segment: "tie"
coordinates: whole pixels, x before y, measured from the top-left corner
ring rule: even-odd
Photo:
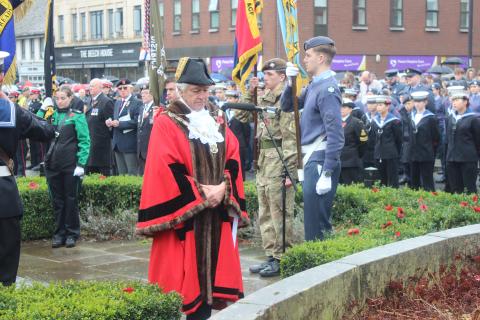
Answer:
[[[122,99],[122,103],[118,116],[120,117],[121,114],[125,106],[126,102],[126,100],[124,99]]]

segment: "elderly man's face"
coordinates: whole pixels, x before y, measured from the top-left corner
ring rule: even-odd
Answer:
[[[184,90],[180,92],[180,95],[186,103],[192,110],[197,111],[201,110],[206,106],[208,102],[209,92],[209,86],[193,85],[188,84]]]
[[[166,97],[167,101],[171,102],[177,99],[178,99],[178,93],[177,89],[176,84],[175,82],[170,82],[165,85],[166,95]]]
[[[145,89],[141,91],[141,95],[142,101],[144,104],[148,104],[153,100],[153,96],[151,95],[150,90],[146,89]]]
[[[131,93],[131,90],[129,85],[121,85],[117,87],[119,95],[122,99],[126,99]]]
[[[97,81],[93,80],[90,83],[89,88],[90,86],[90,92],[93,97],[95,97],[100,93],[102,89],[102,85],[101,81]]]

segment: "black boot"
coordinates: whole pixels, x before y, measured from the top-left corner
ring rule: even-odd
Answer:
[[[280,260],[276,259],[272,259],[274,260],[270,262],[267,267],[260,271],[259,273],[261,277],[272,277],[279,276],[280,274]]]
[[[272,260],[274,260],[275,259],[271,256],[269,256],[266,262],[264,262],[260,264],[254,265],[249,267],[249,270],[250,272],[255,274],[258,273],[267,267]]]

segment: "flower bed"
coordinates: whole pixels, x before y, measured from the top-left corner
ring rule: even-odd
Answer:
[[[295,246],[288,250],[281,261],[281,268],[282,276],[286,277],[313,267],[342,258],[350,254],[403,239],[410,238],[433,232],[480,222],[480,207],[477,195],[455,195],[439,192],[416,191],[408,189],[402,189],[378,188],[368,189],[356,186],[340,186],[334,204],[332,220],[336,231],[324,241],[308,242]]]
[[[76,282],[72,281],[63,283],[53,283],[46,285],[35,283],[31,286],[11,287],[0,287],[0,320],[29,320],[60,319],[64,320],[83,319],[149,320],[169,320],[180,319],[181,315],[180,309],[182,302],[181,297],[175,293],[163,294],[157,285],[150,285],[139,282],[86,282],[82,281]]]
[[[458,255],[455,259],[453,264],[448,267],[441,267],[439,272],[429,274],[419,277],[412,277],[405,281],[399,280],[390,282],[385,291],[385,296],[365,299],[364,307],[358,310],[357,302],[353,302],[349,314],[343,317],[344,320],[356,320],[360,319],[379,320],[416,319],[420,320],[433,319],[480,319],[480,255],[463,257]]]

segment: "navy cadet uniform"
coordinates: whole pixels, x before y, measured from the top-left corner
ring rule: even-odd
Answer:
[[[446,158],[447,162],[447,178],[451,192],[456,193],[461,193],[466,191],[468,193],[476,193],[477,162],[480,154],[480,119],[478,115],[467,108],[463,114],[454,111],[447,121],[447,154]],[[463,91],[457,91],[451,93],[451,99],[461,99],[468,100],[468,94]]]
[[[353,111],[345,118],[342,118],[342,126],[344,130],[344,136],[345,142],[341,154],[341,166],[340,183],[345,184],[360,183],[362,180],[362,170],[363,166],[362,159],[364,153],[367,145],[368,136],[364,128],[363,122],[357,118],[353,116]],[[343,99],[342,107],[350,108],[354,110],[355,104],[349,99]]]
[[[411,112],[411,130],[409,144],[410,145],[409,156],[411,172],[410,181],[411,179],[411,187],[415,189],[422,188],[428,191],[435,191],[433,175],[435,156],[435,152],[440,142],[440,132],[437,120],[434,114],[426,109],[420,114],[416,108]],[[428,92],[424,91],[412,92],[412,99],[415,101],[426,101],[428,97]]]
[[[476,113],[480,113],[480,93],[470,93],[469,101],[471,110]],[[480,85],[480,80],[472,80],[469,84],[470,91],[473,87],[478,88]]]
[[[23,208],[15,179],[13,175],[13,162],[17,149],[20,140],[27,138],[38,141],[48,141],[54,137],[55,133],[53,127],[36,117],[28,111],[9,101],[5,98],[0,98],[0,209],[0,252],[0,282],[4,285],[9,285],[15,282],[17,273],[20,255],[20,245],[21,241],[20,220],[23,214]],[[3,58],[9,55],[0,51],[0,73],[2,73]],[[0,74],[0,84],[4,76]]]
[[[410,187],[410,158],[410,136],[412,128],[411,108],[409,112],[406,106],[408,104],[413,103],[411,96],[412,95],[406,94],[402,96],[403,104],[400,105],[399,112],[400,117],[402,124],[402,146],[400,158],[400,163],[402,171],[402,175],[399,181],[399,184],[407,183]]]
[[[362,159],[363,164],[363,168],[376,167],[374,156],[374,151],[376,139],[376,134],[374,130],[372,130],[373,118],[375,117],[376,113],[373,116],[370,112],[366,112],[361,119],[364,125],[365,131],[367,132],[368,138],[366,146]],[[368,105],[368,100],[367,103]]]
[[[400,96],[404,93],[406,86],[406,85],[397,81],[396,82],[396,77],[398,77],[398,69],[389,69],[384,72],[385,75],[385,79],[394,79],[388,86],[389,91],[391,96],[395,101],[397,105],[400,104]]]
[[[365,113],[364,110],[364,106],[360,99],[359,101],[357,98],[358,94],[358,92],[356,89],[352,88],[345,88],[343,91],[343,95],[342,93],[343,98],[351,99],[353,101],[354,105],[351,115],[356,118],[361,120]]]
[[[374,157],[376,161],[379,172],[382,185],[398,188],[399,184],[398,173],[398,163],[401,150],[402,140],[402,132],[401,121],[391,113],[389,112],[383,120],[380,114],[376,115],[373,122],[373,129],[376,135],[376,140],[374,152]],[[390,104],[390,98],[385,96],[372,96],[367,99],[368,103],[375,102],[378,104]]]
[[[344,135],[341,120],[340,108],[341,104],[341,95],[334,74],[330,69],[314,77],[312,81],[302,93],[298,99],[298,106],[303,109],[301,120],[301,135],[302,153],[311,154],[308,161],[304,161],[304,179],[303,184],[305,240],[323,239],[324,233],[332,231],[331,218],[331,210],[340,174],[340,156],[344,143]],[[330,38],[319,36],[304,42],[304,51],[321,45],[334,46],[334,42]],[[293,107],[291,86],[287,86],[281,98],[281,106],[284,111],[291,111]],[[326,180],[331,179],[331,190],[321,195],[317,194],[317,183]]]
[[[435,113],[435,99],[433,94],[430,88],[420,83],[419,83],[415,86],[409,86],[405,87],[406,93],[411,94],[412,92],[419,91],[428,91],[429,93],[428,98],[427,96],[428,103],[426,107],[426,109],[427,109],[433,113]],[[405,70],[405,72],[407,77],[412,77],[417,75],[421,76],[422,72],[419,70],[415,68],[409,68]]]

